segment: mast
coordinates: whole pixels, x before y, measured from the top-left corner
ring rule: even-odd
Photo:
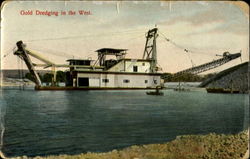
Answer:
[[[146,41],[143,57],[143,59],[149,60],[151,61],[150,70],[152,72],[157,72],[157,54],[156,41],[157,36],[158,38],[157,30],[158,32],[158,28],[154,28],[154,29],[149,30],[146,36]]]

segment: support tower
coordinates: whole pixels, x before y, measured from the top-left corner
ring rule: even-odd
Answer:
[[[143,57],[143,59],[151,60],[151,64],[150,71],[154,73],[155,72],[157,72],[157,52],[156,43],[156,39],[158,36],[158,32],[157,34],[158,28],[154,28],[154,29],[149,30],[146,36],[146,41]]]

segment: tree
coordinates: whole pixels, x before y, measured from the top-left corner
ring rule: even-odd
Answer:
[[[169,73],[165,73],[160,77],[165,80],[163,81],[165,82],[172,82],[173,80],[173,74]]]
[[[29,72],[25,74],[25,78],[26,78],[34,82],[35,82],[35,79],[33,75]],[[41,76],[38,72],[38,75],[40,78],[42,82],[42,74]]]
[[[35,82],[34,76],[29,72],[25,74],[25,78],[26,78],[34,82]]]
[[[41,78],[42,82],[46,82],[47,83],[52,82],[52,80],[53,74],[51,73],[45,73],[42,78],[42,80]]]
[[[189,73],[185,73],[181,75],[175,76],[174,74],[168,73],[164,73],[162,76],[162,77],[164,80],[164,82],[195,82],[202,81],[202,77],[201,76]]]
[[[44,75],[40,75],[38,72],[38,74],[41,80],[41,82],[48,83],[52,82],[53,74],[51,73],[45,73]],[[56,76],[56,82],[65,82],[66,80],[66,73],[62,71],[57,71]],[[25,79],[26,78],[34,82],[35,82],[34,76],[29,72],[30,73],[26,73],[25,75]]]
[[[56,79],[58,79],[55,81],[60,82],[65,82],[66,80],[66,73],[62,71],[57,71],[56,75]]]

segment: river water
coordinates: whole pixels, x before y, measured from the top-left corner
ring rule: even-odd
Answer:
[[[45,91],[23,90],[3,90],[3,99],[0,104],[6,103],[5,126],[5,130],[2,150],[6,156],[18,156],[25,155],[29,156],[61,154],[75,154],[87,152],[101,152],[124,148],[133,145],[137,145],[153,143],[161,143],[175,139],[177,135],[192,134],[199,134],[218,133],[231,134],[240,132],[248,124],[245,116],[248,111],[248,95],[240,94],[209,94],[203,89],[196,89],[189,92],[177,92],[173,90],[163,90],[165,96],[147,96],[144,90],[132,91]]]

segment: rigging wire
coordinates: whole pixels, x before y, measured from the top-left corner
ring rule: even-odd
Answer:
[[[140,36],[133,37],[122,42],[119,42],[111,45],[116,47],[117,46],[121,46],[123,44],[124,46],[125,41],[127,43],[134,42],[134,40],[140,38],[144,36],[143,34],[138,35]]]
[[[48,52],[48,54],[50,54],[61,57],[74,58],[76,57],[80,59],[83,58],[83,57],[78,56],[69,54],[64,52],[50,49],[46,48],[44,48],[41,46],[38,47],[43,49],[42,50],[44,50]],[[134,35],[132,38],[131,38],[121,42],[120,40],[118,43],[115,44],[112,44],[112,46],[116,47],[121,45],[125,43],[133,42],[133,40],[137,39],[143,36],[143,34],[139,34],[141,35],[135,37]],[[84,55],[84,58],[89,57],[94,54],[96,53],[92,53],[90,54],[89,54],[85,56]],[[138,35],[138,33],[134,34],[137,35]],[[41,49],[40,51],[38,50],[36,50],[39,51],[40,53]],[[34,51],[36,51],[35,49]]]
[[[12,51],[13,53],[16,47],[15,45],[15,47],[10,49],[7,51],[6,50],[7,53],[3,55],[3,58],[6,58]]]
[[[17,57],[18,71],[18,80],[22,79],[21,78],[20,65],[20,57],[18,55]],[[20,90],[21,90],[21,86],[20,81],[18,81],[18,85]]]
[[[192,67],[196,66],[195,65],[188,50],[185,48],[178,45],[171,40],[170,42],[170,39],[166,38],[166,36],[165,35],[161,33],[164,37],[164,41],[165,39],[168,43],[169,42],[179,48],[180,48],[186,52],[188,57],[191,62]]]
[[[65,57],[70,58],[74,57],[81,58],[79,56],[73,55],[60,51],[54,50],[55,49],[42,48],[42,50],[43,50],[47,53],[44,54],[51,54],[55,56],[61,57]],[[43,51],[39,50],[36,49],[36,50],[31,49],[34,51],[40,52],[44,52]],[[39,48],[41,48],[40,46]]]
[[[191,57],[191,54],[189,53],[195,54],[199,54],[211,56],[217,56],[217,54],[205,53],[206,52],[195,51],[188,49],[180,45],[179,45],[170,39],[166,37],[163,33],[159,31],[159,32],[161,36],[159,37],[162,37],[166,42],[170,43],[176,47],[183,50],[186,54],[187,52],[187,55],[190,61],[191,61],[192,67],[195,67],[195,63],[193,61]]]
[[[21,86],[22,84],[22,90],[24,90],[24,82],[25,84],[24,77],[24,73],[23,64],[23,60],[21,60],[21,77],[22,81]]]
[[[187,55],[189,59],[191,62],[192,67],[195,67],[195,64],[192,59],[190,54],[188,53]]]
[[[52,54],[56,56],[63,57],[73,58],[72,57],[82,58],[82,57],[74,55],[69,54],[64,52],[50,49],[46,48],[42,48],[42,46],[40,46],[38,47],[43,49],[41,50],[46,50],[46,51],[50,53],[48,54]],[[127,41],[131,41],[138,38],[142,36],[141,33],[139,36],[133,37],[125,41],[125,42]],[[118,46],[116,45],[120,46],[118,45],[124,44],[124,42],[120,42],[117,44],[113,44],[113,46]],[[4,55],[4,58],[8,56],[10,53],[9,51],[8,53]],[[92,53],[83,57],[89,57],[89,56],[94,54],[96,53]],[[138,31],[135,33],[132,34],[137,35],[138,35]],[[15,51],[13,50],[17,47],[16,46],[11,50]],[[57,37],[55,40],[58,39]],[[38,49],[37,51],[39,51]]]
[[[188,49],[187,48],[180,45],[176,43],[170,39],[166,37],[163,33],[159,31],[160,35],[161,34],[160,38],[162,35],[162,37],[165,41],[170,43],[176,47],[183,50],[184,52],[189,53],[199,54],[211,56],[215,56],[217,54],[213,54],[204,52],[196,51]]]
[[[109,33],[95,34],[97,35],[92,34],[91,36],[91,34],[79,36],[70,36],[62,37],[54,38],[50,38],[38,39],[24,41],[29,43],[31,42],[44,41],[59,40],[75,39],[82,38],[90,37],[103,36],[119,36],[121,34],[135,34],[143,31],[139,31],[139,30],[137,31],[130,32],[126,31],[118,32]]]
[[[24,42],[28,42],[28,43],[37,41],[48,40],[52,40],[69,39],[74,38],[89,37],[93,37],[93,35],[87,35],[83,36],[79,36],[65,37],[60,38],[46,39],[41,39],[26,41]],[[61,51],[51,50],[50,48],[50,50],[46,48],[47,51],[54,55],[62,57],[62,55],[68,57],[72,58],[72,56],[75,57],[75,56],[76,55],[71,55]],[[134,35],[138,35],[138,33],[142,33],[143,32],[144,34],[144,31],[138,30],[128,30],[128,31],[118,32],[120,33],[124,33],[129,36]],[[106,33],[104,34],[98,34],[95,36],[107,35],[105,36],[109,35],[114,36],[112,35],[117,35],[119,34],[114,34]],[[113,44],[113,46],[115,46],[120,45],[125,43],[120,42],[117,44]],[[131,39],[125,41],[130,41],[135,39],[139,37],[134,37]],[[93,53],[91,54],[84,57],[87,57],[91,55],[95,53]],[[81,58],[83,57],[76,56],[77,58]],[[128,33],[126,32],[130,31],[130,33]],[[141,36],[142,35],[138,36],[141,37]],[[117,31],[116,33],[118,33]],[[131,32],[132,31],[134,32]],[[58,53],[55,53],[56,52]]]

